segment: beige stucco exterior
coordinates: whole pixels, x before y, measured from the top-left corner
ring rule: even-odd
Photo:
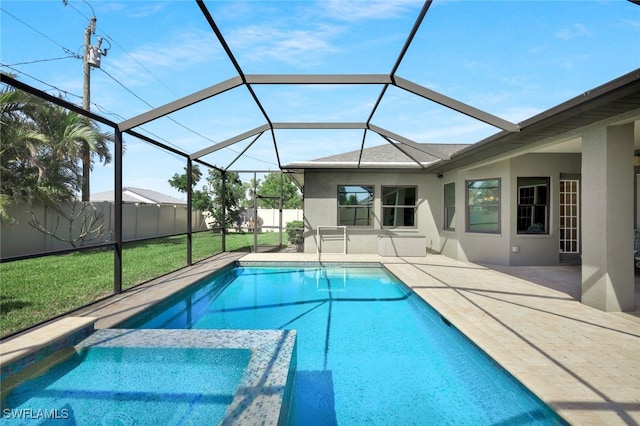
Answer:
[[[378,254],[378,236],[388,234],[413,236],[418,235],[426,237],[426,252],[437,252],[459,260],[506,265],[559,265],[558,234],[558,221],[554,214],[558,212],[558,184],[561,174],[579,174],[581,165],[580,154],[527,154],[480,167],[446,173],[441,177],[422,172],[403,172],[388,170],[372,171],[305,171],[305,252],[317,252],[317,226],[333,226],[337,224],[337,185],[357,184],[364,185],[374,185],[373,224],[370,228],[347,227],[347,252],[355,254]],[[517,233],[515,225],[515,212],[517,208],[516,191],[517,177],[550,177],[551,194],[550,199],[550,233],[540,235],[523,235]],[[500,232],[495,234],[466,232],[465,197],[465,181],[486,178],[499,178],[501,183]],[[382,185],[415,185],[418,189],[416,228],[384,229],[380,219],[381,209],[380,194]],[[456,193],[455,230],[443,230],[443,185],[451,182],[455,183]],[[341,240],[337,238],[331,242],[323,240],[322,252],[338,252],[343,249]],[[341,229],[334,234],[342,234]]]
[[[439,244],[438,225],[437,221],[441,195],[441,184],[437,177],[432,174],[391,171],[361,171],[306,171],[305,176],[304,209],[305,235],[304,251],[308,253],[317,252],[317,226],[337,226],[338,206],[337,194],[339,185],[374,185],[373,224],[369,227],[347,227],[347,252],[353,254],[378,254],[378,236],[389,234],[426,237],[423,255],[430,249],[438,250]],[[417,207],[416,226],[409,228],[383,228],[381,221],[381,213],[382,205],[380,197],[382,185],[417,186]],[[322,253],[340,253],[343,249],[342,230],[322,230],[322,235],[335,235],[335,238],[322,239]]]
[[[424,236],[425,252],[439,253],[458,260],[499,265],[522,266],[551,266],[569,261],[581,264],[583,288],[582,302],[605,311],[625,311],[634,309],[634,290],[633,233],[639,226],[636,217],[640,207],[636,179],[640,169],[634,156],[640,148],[640,110],[636,109],[619,116],[534,142],[523,148],[437,174],[418,169],[308,169],[304,171],[305,253],[317,253],[317,226],[337,226],[337,185],[374,185],[373,224],[369,227],[347,227],[345,252],[352,254],[383,254],[379,241],[381,235]],[[518,233],[517,227],[518,177],[543,177],[549,179],[548,232],[537,234]],[[500,183],[499,232],[468,232],[466,187],[469,180],[497,179]],[[415,227],[386,229],[381,226],[381,187],[388,185],[416,185],[418,198]],[[568,256],[560,251],[560,182],[563,178],[578,181],[578,251]],[[455,229],[444,229],[444,184],[455,183]],[[339,253],[343,251],[342,229],[322,231],[331,238],[322,241],[321,253]]]

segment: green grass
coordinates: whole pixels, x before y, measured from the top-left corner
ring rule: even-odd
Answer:
[[[101,249],[56,256],[50,256],[0,264],[0,334],[4,336],[29,327],[40,322],[82,306],[113,293],[114,258],[113,251]],[[123,250],[122,272],[123,290],[185,266],[186,264],[187,236],[176,236],[141,242],[125,243]],[[192,238],[192,260],[196,262],[221,252],[221,235],[207,232],[194,234]],[[250,250],[253,245],[253,234],[227,234],[226,251]],[[259,244],[273,246],[278,244],[278,233],[259,234]]]

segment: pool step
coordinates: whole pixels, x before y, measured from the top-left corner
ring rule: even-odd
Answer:
[[[93,317],[65,317],[54,322],[46,324],[33,330],[0,343],[0,363],[2,380],[11,375],[19,372],[36,362],[61,349],[71,347],[87,337],[94,331],[94,325],[97,319]]]

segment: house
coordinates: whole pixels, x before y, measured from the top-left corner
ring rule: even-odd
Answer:
[[[122,192],[122,197],[123,203],[163,204],[178,205],[185,205],[187,204],[186,200],[181,200],[159,192],[147,189],[131,187],[123,187]],[[113,202],[115,198],[114,195],[114,191],[105,191],[100,193],[91,194],[91,200],[94,202],[108,201]]]
[[[466,261],[503,265],[555,265],[571,263],[581,264],[583,302],[606,311],[632,310],[634,306],[634,276],[633,245],[634,229],[639,227],[638,181],[640,177],[640,70],[636,70],[522,122],[517,132],[503,131],[470,146],[421,144],[404,141],[310,161],[293,163],[284,167],[304,188],[305,252],[377,253],[383,255],[424,255],[430,251]]]

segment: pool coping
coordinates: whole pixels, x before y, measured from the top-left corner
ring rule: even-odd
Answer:
[[[2,343],[0,349],[1,381],[24,370],[32,365],[62,349],[72,347],[93,333],[97,317],[65,317],[51,323],[46,324],[30,332]]]

